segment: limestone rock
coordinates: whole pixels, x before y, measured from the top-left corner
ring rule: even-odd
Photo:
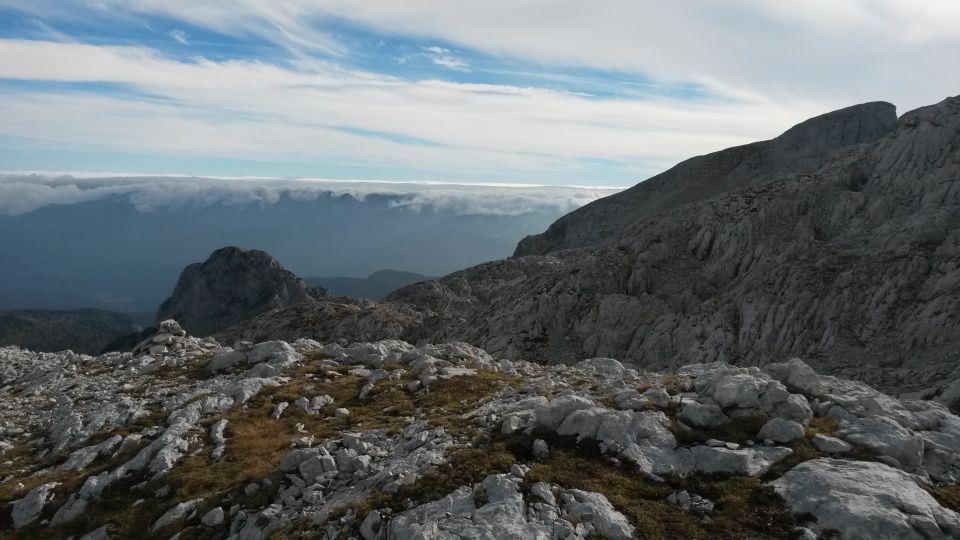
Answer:
[[[151,529],[151,532],[155,532],[183,521],[192,517],[196,512],[196,507],[201,501],[198,499],[175,505],[164,513],[154,524]]]
[[[223,508],[218,506],[207,512],[201,519],[201,523],[209,527],[216,527],[223,523],[225,514]]]
[[[804,429],[802,425],[798,423],[780,418],[773,418],[766,423],[757,434],[757,438],[762,439],[769,439],[781,443],[788,443],[804,436]]]
[[[909,471],[914,471],[922,465],[924,445],[923,438],[919,435],[904,427],[892,419],[881,416],[860,418],[843,423],[836,436],[858,446],[864,447],[881,455],[890,457],[896,460],[899,465]]]
[[[883,464],[829,459],[818,459],[802,463],[770,484],[786,501],[795,513],[814,515],[818,529],[836,531],[844,538],[902,539],[922,539],[960,536],[960,515],[943,507],[928,493],[919,487],[911,475]]]
[[[897,117],[892,104],[870,103],[829,113],[800,124],[774,139],[693,158],[620,194],[598,200],[558,220],[544,234],[522,240],[513,258],[478,265],[436,280],[407,286],[386,297],[389,305],[417,306],[429,322],[406,332],[428,342],[455,339],[471,342],[498,356],[551,363],[601,356],[630,360],[630,367],[653,369],[693,362],[733,361],[757,365],[798,353],[826,359],[816,367],[899,393],[928,386],[954,371],[960,321],[946,315],[960,309],[960,268],[956,264],[960,234],[959,159],[960,96]]]
[[[703,428],[714,428],[731,421],[723,412],[719,405],[709,402],[704,404],[696,402],[692,402],[684,405],[680,414],[681,419],[693,426]]]
[[[45,507],[54,498],[54,489],[60,484],[56,483],[48,483],[37,487],[28,492],[27,495],[13,503],[11,512],[14,528],[19,529],[33,522],[38,518]]]
[[[535,459],[540,460],[544,460],[549,457],[550,451],[549,447],[545,441],[541,439],[536,439],[533,444],[532,448],[532,452]]]
[[[823,453],[835,454],[848,452],[852,450],[853,446],[843,440],[817,433],[811,441],[817,450]]]

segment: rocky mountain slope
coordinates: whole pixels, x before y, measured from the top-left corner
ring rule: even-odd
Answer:
[[[184,328],[198,335],[207,335],[270,310],[311,302],[324,295],[323,289],[313,289],[304,281],[282,267],[278,261],[263,251],[246,249],[231,246],[214,251],[205,262],[192,264],[184,269],[171,296],[164,301],[157,311],[157,322],[173,317],[182,322]]]
[[[607,357],[551,366],[495,357],[464,342],[414,346],[397,339],[344,345],[307,340],[240,343],[236,349],[187,335],[175,321],[163,321],[155,334],[131,352],[91,356],[0,347],[0,534],[20,538],[355,538],[372,539],[509,538],[816,538],[960,538],[960,419],[937,402],[893,399],[861,383],[820,375],[798,358],[769,364],[763,370],[716,363],[687,365],[671,373],[637,371]]]
[[[757,366],[800,354],[821,371],[867,382],[893,394],[911,393],[937,399],[960,411],[960,356],[958,352],[960,282],[960,96],[895,117],[891,104],[873,102],[810,119],[772,140],[694,158],[626,192],[596,202],[561,219],[544,234],[524,240],[513,258],[484,264],[402,288],[354,318],[391,328],[390,336],[417,343],[463,340],[500,355],[543,363],[570,363],[585,357],[610,356],[636,367],[673,369],[687,363],[716,361]],[[281,311],[229,330],[229,336],[268,340],[276,332],[328,341],[368,339],[344,325],[309,322],[337,307],[320,304],[285,314]]]
[[[875,141],[895,130],[897,119],[895,108],[891,103],[875,102],[855,106],[828,113],[805,121],[772,140],[753,143],[690,159],[621,193],[598,200],[560,218],[542,234],[527,237],[519,243],[514,255],[542,255],[565,249],[596,246],[617,240],[631,223],[689,204],[707,200],[727,192],[765,183],[782,175],[812,173],[853,146]]]
[[[543,236],[526,240],[512,259],[485,264],[397,291],[388,300],[412,304],[436,316],[404,336],[412,341],[466,340],[497,354],[543,362],[570,362],[589,356],[612,356],[636,367],[674,367],[691,362],[717,361],[759,365],[801,354],[819,369],[870,382],[891,392],[924,391],[932,397],[943,391],[937,381],[958,376],[957,340],[960,335],[960,112],[960,98],[909,112],[892,124],[890,106],[874,103],[813,119],[774,140],[694,159],[623,194],[604,199],[562,219]],[[833,142],[828,151],[817,150],[820,138]]]

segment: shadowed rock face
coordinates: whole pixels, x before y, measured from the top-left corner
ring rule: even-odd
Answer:
[[[158,308],[157,321],[176,318],[190,334],[205,336],[270,310],[306,303],[311,303],[324,294],[321,290],[311,289],[306,282],[283,268],[278,261],[265,252],[234,247],[226,247],[215,251],[205,262],[188,265],[182,273],[172,295]]]

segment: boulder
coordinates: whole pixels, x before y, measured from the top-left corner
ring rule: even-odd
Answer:
[[[165,512],[154,524],[151,528],[151,532],[156,532],[167,527],[177,524],[191,518],[196,512],[196,507],[202,501],[199,499],[177,504]]]
[[[812,443],[819,452],[833,454],[850,452],[854,446],[840,439],[817,433],[812,439]]]
[[[586,521],[590,523],[595,531],[599,536],[613,540],[624,540],[633,538],[634,529],[625,516],[616,510],[603,494],[572,489],[561,496],[563,509],[575,521]]]
[[[535,411],[536,421],[539,426],[547,430],[556,431],[564,421],[569,414],[577,410],[593,407],[594,403],[590,400],[584,397],[573,395],[566,395],[554,399],[545,404],[536,407]]]
[[[28,492],[26,496],[16,501],[12,505],[11,513],[14,529],[19,529],[35,521],[43,511],[46,506],[55,496],[54,490],[60,483],[48,483],[39,486]]]
[[[710,402],[704,403],[694,402],[690,402],[683,405],[680,414],[680,419],[692,426],[700,428],[714,428],[722,425],[730,421],[730,418],[725,415],[719,405]]]
[[[893,419],[881,416],[864,417],[842,422],[841,429],[836,432],[836,436],[853,444],[894,459],[904,471],[915,471],[922,466],[924,447],[923,437],[901,425]]]
[[[762,440],[769,439],[781,443],[789,443],[804,436],[804,427],[800,424],[796,422],[779,418],[773,418],[766,423],[757,434],[757,438]]]
[[[793,453],[791,449],[782,447],[756,447],[740,449],[731,449],[724,447],[697,446],[690,449],[692,460],[692,469],[706,473],[717,473],[755,476],[764,474],[774,465]]]
[[[532,446],[532,453],[535,459],[542,461],[548,458],[550,453],[550,449],[546,442],[542,439],[536,439]]]
[[[867,538],[879,540],[925,540],[931,538],[960,537],[960,515],[943,507],[927,492],[918,486],[912,475],[880,463],[849,461],[825,458],[804,462],[769,484],[787,503],[795,514],[812,514],[820,531],[835,531],[843,538]]]
[[[218,506],[207,512],[201,519],[201,523],[209,527],[216,527],[223,523],[225,514],[223,508]]]

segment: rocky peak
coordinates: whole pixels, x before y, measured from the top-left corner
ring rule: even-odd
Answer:
[[[280,263],[266,252],[232,246],[214,251],[206,261],[189,265],[183,270],[172,295],[159,307],[156,320],[178,319],[186,330],[195,335],[207,335],[270,310],[311,302],[325,293],[321,290],[313,289],[303,280],[282,267]]]
[[[780,151],[799,151],[812,148],[831,149],[872,142],[891,132],[897,125],[896,107],[892,103],[878,101],[856,105],[827,113],[804,121],[788,130],[772,141]]]
[[[566,249],[592,247],[611,242],[630,223],[690,204],[704,201],[731,191],[769,182],[785,174],[807,174],[812,173],[851,147],[873,142],[890,133],[897,127],[896,109],[891,103],[872,102],[845,108],[812,118],[793,127],[774,139],[736,147],[689,159],[662,173],[618,194],[598,200],[560,218],[543,233],[526,237],[518,245],[514,256],[541,255]]]

